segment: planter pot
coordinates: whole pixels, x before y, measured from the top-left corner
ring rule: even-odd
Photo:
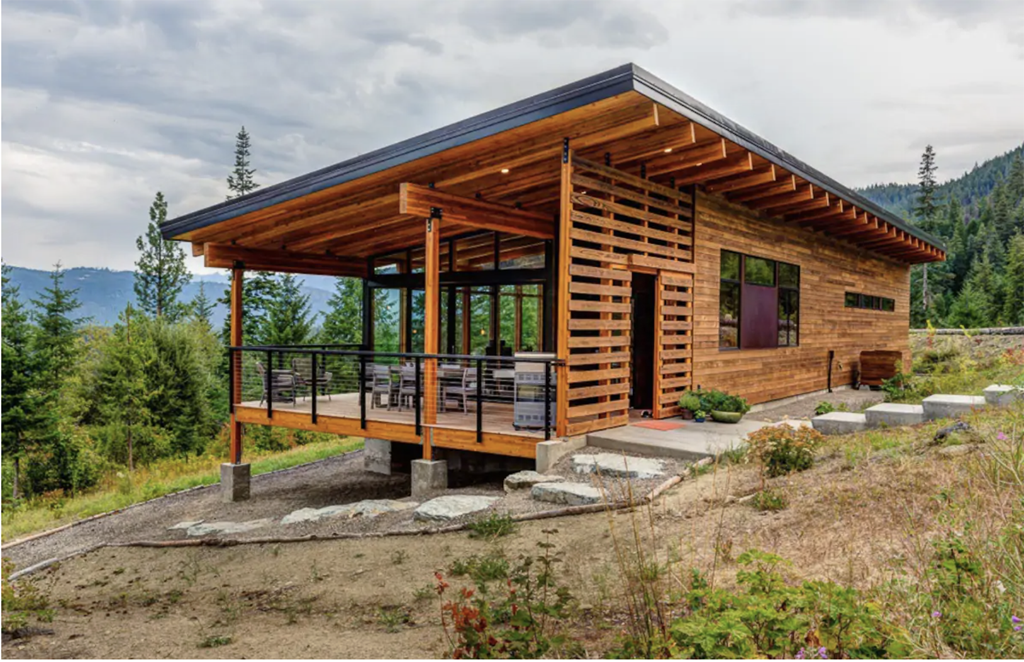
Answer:
[[[694,418],[692,410],[686,409],[681,409],[680,414],[681,418],[685,420],[691,420]]]
[[[744,415],[740,412],[734,412],[712,411],[711,414],[712,419],[717,422],[734,424],[739,422]]]
[[[694,420],[698,423],[704,423],[706,419],[703,417],[695,417]]]

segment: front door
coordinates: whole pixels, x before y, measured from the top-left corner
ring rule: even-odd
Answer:
[[[631,388],[630,405],[632,409],[651,411],[654,407],[654,361],[656,294],[656,275],[634,272],[632,280],[632,305]]]

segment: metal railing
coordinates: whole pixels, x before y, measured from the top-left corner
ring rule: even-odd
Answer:
[[[464,427],[459,417],[473,415],[477,442],[482,443],[485,425],[492,430],[504,428],[543,430],[546,441],[556,425],[555,398],[558,360],[549,355],[525,354],[502,356],[381,352],[366,348],[342,349],[321,345],[295,346],[229,346],[231,411],[239,404],[264,408],[271,419],[275,410],[308,412],[314,425],[322,414],[358,419],[364,431],[368,420],[400,422],[406,411],[413,420],[417,436],[421,434],[425,421],[440,427]],[[427,392],[428,382],[434,382],[435,390]],[[387,415],[375,413],[386,409]]]

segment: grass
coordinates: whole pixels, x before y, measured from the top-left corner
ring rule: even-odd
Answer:
[[[122,472],[106,477],[97,488],[77,496],[57,499],[36,499],[3,513],[2,541],[7,542],[32,533],[49,529],[94,515],[115,510],[189,488],[217,483],[220,479],[219,469],[224,457],[203,456],[189,460],[169,459],[156,462],[147,467],[138,468],[132,475]],[[246,459],[251,463],[252,475],[258,475],[328,458],[362,448],[362,440],[357,438],[340,438],[336,441],[310,443],[283,452],[249,453]]]
[[[472,538],[480,538],[491,539],[506,536],[512,534],[516,531],[517,527],[516,523],[509,514],[491,513],[488,517],[472,523],[468,527],[470,531],[469,536]]]

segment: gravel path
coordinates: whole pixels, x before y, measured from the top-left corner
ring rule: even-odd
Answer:
[[[858,391],[852,388],[837,390],[829,394],[815,394],[802,397],[794,401],[750,413],[748,418],[773,422],[785,419],[810,419],[815,415],[814,411],[818,404],[824,401],[831,403],[838,409],[844,404],[849,412],[859,412],[884,400],[884,393],[880,391],[875,391],[866,386],[862,386]]]

